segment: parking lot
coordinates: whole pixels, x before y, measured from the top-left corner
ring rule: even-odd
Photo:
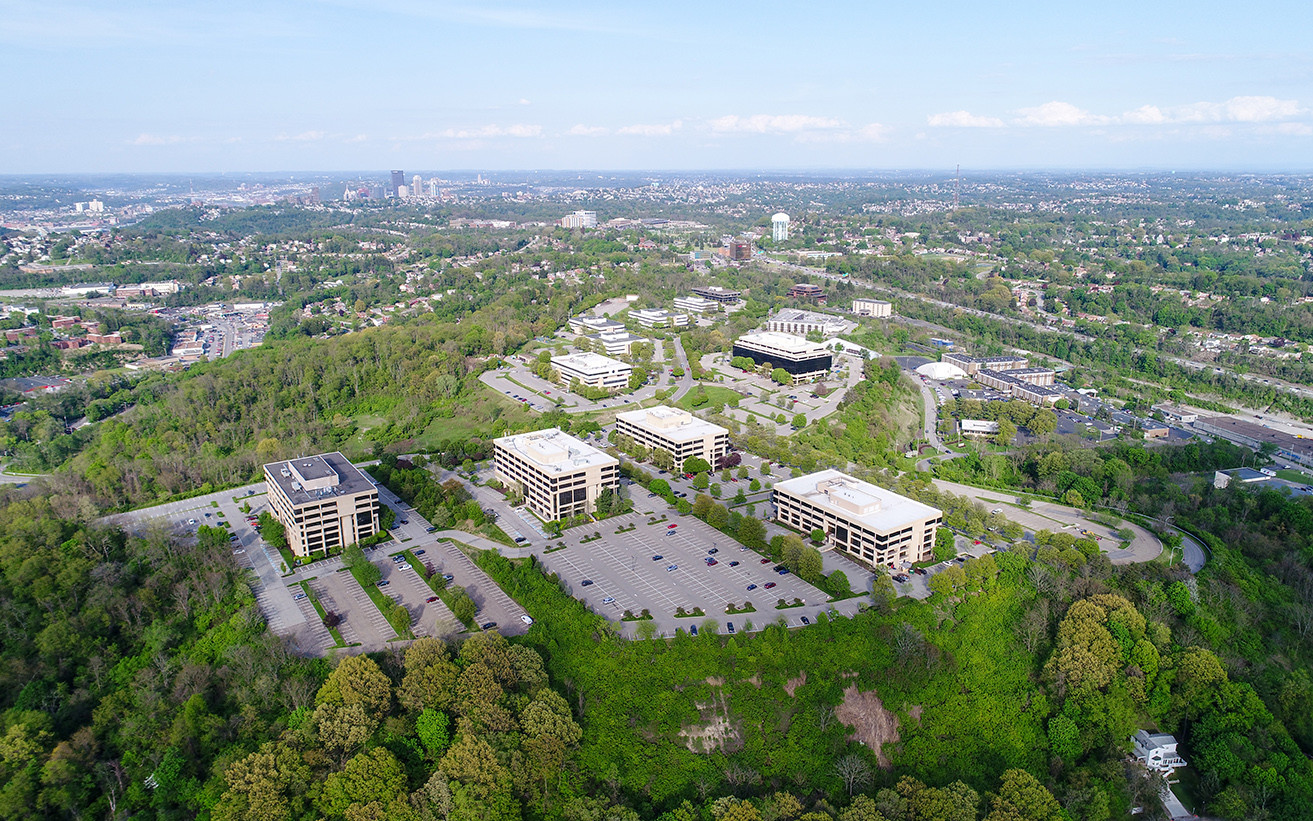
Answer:
[[[430,636],[441,637],[457,633],[464,628],[441,600],[429,602],[437,596],[407,561],[393,562],[390,556],[388,561],[374,560],[388,584],[381,588],[386,595],[405,606],[411,615],[412,630],[417,636]],[[417,548],[423,554],[417,557],[421,560],[430,559],[431,549]],[[439,562],[434,561],[435,570],[440,573],[445,572],[438,567]]]
[[[700,623],[700,619],[675,619],[679,606],[690,612],[697,606],[720,622],[752,620],[759,627],[784,614],[794,624],[802,614],[813,616],[822,609],[828,596],[790,573],[782,576],[774,571],[774,562],[746,549],[696,518],[670,515],[668,520],[650,524],[648,514],[634,513],[568,531],[562,538],[568,548],[539,557],[544,567],[560,576],[569,594],[586,601],[594,611],[618,622],[627,609],[636,615],[647,607],[661,632]],[[757,611],[733,616],[725,615],[726,604],[742,605],[751,600]],[[782,598],[790,602],[799,597],[808,606],[776,611],[776,601]],[[579,539],[599,532],[603,538],[579,545]],[[635,530],[617,534],[616,528],[636,524]]]
[[[356,580],[346,570],[335,572],[327,572],[311,581],[310,585],[326,611],[337,613],[343,619],[338,628],[348,645],[359,643],[366,653],[386,648],[388,641],[396,637],[396,633]]]

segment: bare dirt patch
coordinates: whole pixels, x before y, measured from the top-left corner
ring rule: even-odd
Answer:
[[[885,708],[875,691],[861,692],[853,685],[844,690],[844,698],[835,711],[835,716],[842,722],[853,729],[853,737],[876,753],[879,766],[887,769],[892,765],[883,751],[883,744],[900,741],[898,717]]]
[[[784,688],[788,696],[793,697],[797,688],[806,684],[807,678],[806,672],[804,670],[796,677],[787,681]]]
[[[744,745],[741,732],[731,719],[727,701],[723,689],[717,687],[709,701],[696,703],[700,717],[700,722],[684,726],[678,734],[684,738],[689,750],[695,753],[709,753],[713,752],[730,753],[740,750]]]

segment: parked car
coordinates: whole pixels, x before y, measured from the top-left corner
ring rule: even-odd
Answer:
[[[520,620],[526,625],[531,625],[535,622],[530,616],[526,615],[521,615]]]
[[[413,551],[414,555],[417,556],[425,555],[426,550],[421,548]]]
[[[652,557],[653,562],[654,561],[659,561],[663,559],[665,557],[661,554],[657,554]]]
[[[695,624],[690,626],[690,635],[694,636],[698,636],[698,629]]]
[[[377,583],[377,586],[381,588],[389,585],[391,583],[387,580],[382,580]]]
[[[581,580],[581,586],[591,586],[593,583],[593,581],[589,579]]]
[[[801,616],[800,619],[803,625],[808,625],[811,623],[809,618],[806,616]]]
[[[485,623],[481,625],[481,629],[486,630],[492,630],[497,627],[497,623],[492,621]]]
[[[771,560],[768,558],[763,558],[760,560],[760,564],[769,564]]]
[[[606,596],[602,601],[603,604],[611,604],[615,602],[614,597],[610,596]]]
[[[733,635],[736,631],[733,622],[727,622],[727,632]]]
[[[294,595],[294,600],[302,600],[307,598],[307,594],[303,592],[302,593],[298,593]]]
[[[740,562],[736,561],[731,561],[729,564],[730,567],[734,567],[739,566]]]
[[[668,525],[667,529],[674,529],[678,527],[678,525],[674,523]]]
[[[444,574],[442,577],[444,581],[449,582],[454,581],[454,576],[451,574]]]
[[[747,591],[751,591],[757,589],[757,585],[755,584],[751,584],[746,587]]]
[[[714,547],[707,551],[709,555],[714,555],[718,553],[718,548]]]
[[[675,564],[671,564],[666,568],[667,572],[675,571],[679,567]]]
[[[769,582],[765,584],[765,589],[772,589],[776,587],[777,583],[773,582]]]

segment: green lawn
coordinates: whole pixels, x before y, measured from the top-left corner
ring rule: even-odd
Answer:
[[[1277,478],[1292,482],[1313,485],[1313,476],[1293,469],[1284,469],[1276,471]]]
[[[703,405],[694,406],[693,402],[696,396],[701,393],[697,386],[677,402],[678,406],[687,410],[695,410],[701,407],[705,407],[722,403],[728,403],[732,400],[742,398],[742,394],[737,391],[727,388],[711,385],[702,385],[708,401]]]

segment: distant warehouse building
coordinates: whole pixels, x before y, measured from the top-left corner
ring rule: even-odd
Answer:
[[[563,356],[555,356],[550,359],[552,368],[556,371],[561,382],[567,386],[578,380],[582,385],[604,389],[618,389],[626,387],[632,370],[628,364],[612,358],[592,353],[576,353]]]
[[[892,305],[890,302],[870,299],[855,299],[852,304],[852,310],[854,314],[873,317],[890,317],[892,314]]]
[[[702,458],[714,467],[729,450],[729,433],[727,429],[701,419],[684,410],[661,406],[652,408],[617,413],[616,434],[630,436],[640,446],[650,450],[661,449],[671,453],[677,466],[689,458]]]
[[[619,487],[619,463],[617,459],[555,428],[499,438],[494,441],[494,467],[497,478],[523,494],[529,509],[546,521],[558,520],[592,512],[603,489]]]
[[[942,512],[937,509],[834,470],[826,470],[777,483],[772,490],[778,522],[805,533],[819,528],[836,548],[873,565],[898,565],[927,560],[932,557],[937,526],[942,522]]]
[[[267,464],[263,466],[271,514],[284,526],[290,550],[297,557],[323,557],[332,549],[354,544],[380,532],[378,492],[373,482],[338,452]]]
[[[822,344],[811,342],[801,337],[777,332],[766,331],[744,335],[734,342],[731,354],[736,357],[746,357],[758,365],[768,364],[773,368],[781,368],[791,375],[795,384],[800,381],[824,375],[831,367],[833,359],[832,354]]]
[[[1194,430],[1221,437],[1235,443],[1258,450],[1265,444],[1274,446],[1276,456],[1313,468],[1313,440],[1290,434],[1231,417],[1199,417],[1193,424]]]

